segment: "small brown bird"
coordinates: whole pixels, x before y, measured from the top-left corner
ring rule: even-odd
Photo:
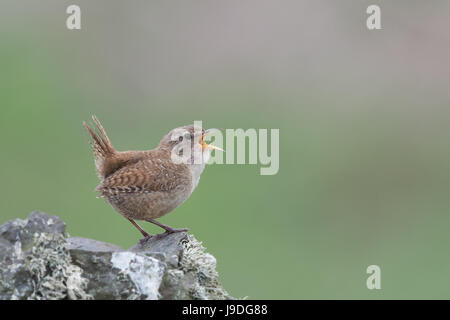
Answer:
[[[206,144],[205,135],[215,129],[205,130],[196,126],[190,125],[174,129],[162,138],[157,148],[145,151],[116,151],[98,119],[93,115],[94,124],[93,129],[84,122],[83,124],[92,139],[91,144],[94,155],[97,174],[102,181],[95,189],[114,209],[126,218],[141,232],[145,239],[152,237],[133,220],[145,220],[166,229],[164,234],[186,231],[189,229],[174,229],[155,220],[175,209],[187,199],[196,187],[212,149],[223,150],[215,146]]]

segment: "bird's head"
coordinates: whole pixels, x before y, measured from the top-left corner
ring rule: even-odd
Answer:
[[[159,147],[170,151],[172,160],[177,163],[194,164],[203,164],[207,162],[209,158],[211,150],[216,150],[225,151],[217,146],[205,143],[205,139],[209,133],[219,130],[214,128],[206,130],[200,127],[192,125],[185,126],[173,129],[168,134],[164,136],[159,145]]]

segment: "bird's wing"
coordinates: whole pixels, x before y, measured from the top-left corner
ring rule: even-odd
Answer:
[[[158,160],[145,159],[134,164],[121,168],[103,180],[101,184],[95,189],[103,195],[107,194],[130,193],[146,193],[160,191],[169,191],[175,189],[179,184],[187,185],[191,183],[190,171],[186,166],[169,163]]]

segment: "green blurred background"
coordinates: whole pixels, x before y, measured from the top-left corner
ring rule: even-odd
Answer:
[[[208,165],[197,189],[186,203],[159,221],[175,227],[188,227],[216,258],[223,286],[235,297],[286,299],[309,299],[450,298],[450,232],[450,151],[449,147],[450,127],[450,26],[448,1],[273,1],[263,0],[235,1],[39,1],[5,0],[0,5],[0,214],[1,222],[18,217],[24,218],[35,208],[59,216],[67,223],[69,233],[130,247],[141,237],[134,227],[92,192],[98,182],[86,134],[80,124],[94,113],[100,118],[117,150],[154,148],[168,130],[201,119],[206,127],[237,128],[280,128],[280,170],[276,176],[261,176],[257,165]],[[368,31],[365,24],[367,6],[376,2],[382,9],[382,31]],[[82,31],[70,31],[65,28],[66,9],[72,3],[82,7]],[[366,289],[366,267],[372,264],[382,267],[381,291]],[[159,228],[144,222],[147,231],[160,232]]]

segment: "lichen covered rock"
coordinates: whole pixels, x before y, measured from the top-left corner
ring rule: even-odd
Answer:
[[[139,243],[128,251],[115,245],[79,237],[69,237],[65,231],[65,224],[57,217],[35,211],[25,220],[15,219],[0,226],[0,299],[232,299],[220,285],[215,267],[217,262],[194,237],[185,233],[178,233],[151,238],[145,243]]]
[[[0,226],[0,281],[0,299],[87,299],[92,298],[85,291],[87,280],[82,276],[83,270],[71,263],[71,259],[66,247],[66,240],[65,225],[59,218],[35,211],[26,220],[16,219],[8,222]]]

